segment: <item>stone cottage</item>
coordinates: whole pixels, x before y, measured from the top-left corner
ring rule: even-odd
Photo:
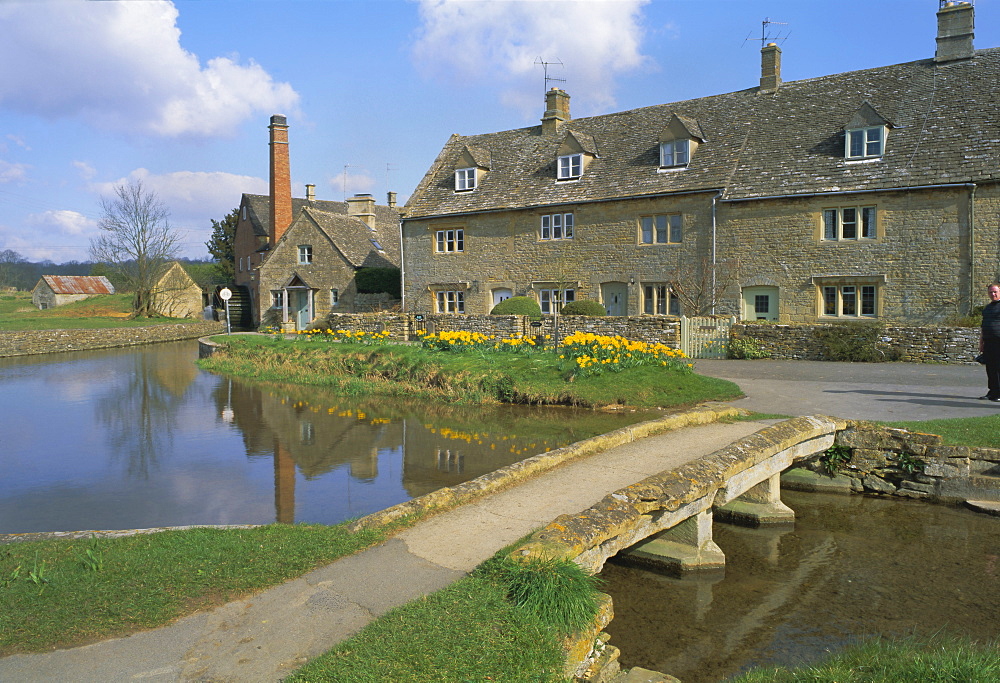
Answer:
[[[43,275],[32,291],[32,301],[34,306],[42,310],[89,298],[97,295],[114,294],[116,289],[105,276],[63,276]]]
[[[949,3],[938,11],[937,47],[934,58],[792,82],[781,81],[781,49],[773,44],[762,47],[760,84],[741,91],[580,119],[570,117],[570,95],[556,88],[547,92],[540,126],[450,138],[407,203],[403,227],[404,307],[411,312],[486,314],[496,302],[513,295],[534,296],[546,313],[573,299],[599,300],[611,315],[727,314],[747,319],[805,323],[865,319],[928,323],[967,313],[998,273],[1000,181],[1000,49],[973,49],[974,7],[968,3]]]
[[[360,312],[371,308],[359,299],[355,277],[359,268],[398,268],[400,264],[399,229],[400,210],[395,207],[395,193],[389,193],[387,206],[377,205],[370,194],[357,195],[342,202],[316,200],[313,185],[306,185],[306,198],[293,198],[291,194],[287,123],[284,116],[274,115],[270,124],[270,192],[268,196],[244,194],[241,199],[234,243],[235,285],[234,296],[246,295],[256,324],[266,319],[300,330],[331,312]]]

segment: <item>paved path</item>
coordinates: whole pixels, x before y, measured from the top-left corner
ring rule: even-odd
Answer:
[[[701,374],[732,380],[742,387],[747,397],[731,404],[754,411],[794,416],[820,414],[852,419],[866,419],[886,421],[903,421],[992,415],[1000,412],[1000,404],[976,399],[987,392],[985,372],[980,365],[947,365],[900,363],[836,363],[815,361],[750,360],[697,360],[695,370]]]

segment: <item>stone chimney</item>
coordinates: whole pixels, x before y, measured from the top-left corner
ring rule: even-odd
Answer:
[[[546,108],[542,120],[542,130],[543,134],[554,133],[558,131],[563,123],[571,120],[569,103],[570,97],[566,92],[560,89],[553,87],[546,94]]]
[[[374,227],[375,209],[375,202],[372,194],[358,194],[346,200],[348,216],[356,217],[360,219],[370,227]]]
[[[971,2],[948,2],[937,11],[938,24],[937,47],[935,57],[935,62],[942,63],[973,58],[974,54],[973,40],[974,36],[974,8]]]
[[[395,208],[397,201],[397,193],[390,190],[387,194],[387,206],[390,208]]]
[[[292,204],[288,139],[288,129],[286,117],[282,115],[272,115],[269,126],[270,134],[270,238],[272,247],[280,239],[292,222]]]
[[[311,202],[315,201],[315,184],[305,184],[305,197],[307,201]]]
[[[759,90],[763,93],[771,93],[775,92],[779,89],[781,82],[781,49],[774,43],[768,43],[761,51],[761,73]]]

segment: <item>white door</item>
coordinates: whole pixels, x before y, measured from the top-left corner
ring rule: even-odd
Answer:
[[[504,300],[509,299],[513,296],[512,290],[507,288],[499,288],[493,290],[493,304],[494,306]]]
[[[628,308],[628,292],[626,283],[622,282],[609,282],[601,284],[602,301],[609,316],[623,316],[627,314]]]

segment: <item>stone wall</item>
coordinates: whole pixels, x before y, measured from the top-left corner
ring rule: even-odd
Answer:
[[[980,332],[978,328],[885,326],[883,330],[882,339],[887,350],[897,349],[903,352],[902,361],[918,362],[971,363],[978,353],[978,345]],[[816,329],[832,328],[836,325],[795,325],[745,322],[734,325],[731,334],[733,339],[753,339],[760,349],[775,359],[824,360],[824,347],[816,335]]]
[[[835,437],[835,445],[843,448],[840,461],[820,454],[804,465],[814,476],[789,471],[782,478],[782,486],[812,490],[817,489],[846,488],[852,491],[932,500],[949,503],[977,500],[1000,501],[1000,449],[942,445],[941,436],[883,427],[869,423],[853,421]]]
[[[543,316],[538,320],[523,316],[375,313],[371,314],[330,314],[314,326],[323,329],[378,332],[388,330],[394,340],[415,340],[419,338],[418,331],[435,332],[464,330],[504,338],[512,336],[555,336],[555,321],[554,316]],[[600,317],[574,316],[559,316],[558,323],[560,336],[565,337],[578,331],[607,336],[619,335],[632,340],[664,344],[678,349],[680,344],[680,319],[668,316]]]
[[[203,336],[225,332],[224,323],[206,321],[178,324],[167,324],[128,328],[40,330],[36,331],[9,331],[0,333],[0,357],[31,355],[93,349],[112,348],[197,338]]]

